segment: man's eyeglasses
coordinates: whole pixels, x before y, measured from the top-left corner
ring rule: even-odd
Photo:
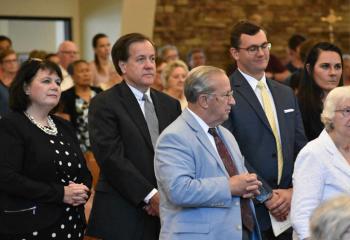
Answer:
[[[76,51],[75,51],[61,51],[61,53],[69,55],[76,55],[80,53]]]
[[[17,63],[18,62],[17,59],[6,59],[8,60],[3,60],[3,63]]]
[[[247,51],[249,53],[247,54],[253,55],[257,54],[259,51],[260,48],[262,51],[266,51],[271,49],[272,44],[268,42],[266,42],[260,45],[261,46],[257,45],[253,45],[246,48],[239,48],[237,49],[242,49]]]
[[[349,117],[350,115],[350,108],[345,108],[343,109],[339,109],[334,111],[337,112],[341,112],[344,118],[345,117]]]
[[[211,95],[223,98],[226,98],[227,101],[233,98],[233,91],[230,91],[225,94],[221,94],[221,95],[214,93],[208,93],[208,95]]]

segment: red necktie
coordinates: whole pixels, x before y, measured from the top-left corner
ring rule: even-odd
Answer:
[[[215,128],[209,128],[209,132],[214,138],[217,149],[219,154],[228,173],[230,177],[239,174],[231,155],[229,153],[225,145],[219,136]],[[241,197],[240,200],[241,212],[243,225],[249,230],[252,232],[254,229],[254,221],[252,212],[249,204],[249,200]]]

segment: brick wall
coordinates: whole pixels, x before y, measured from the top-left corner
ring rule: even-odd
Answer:
[[[229,36],[231,28],[238,20],[245,19],[254,14],[259,14],[263,21],[262,25],[267,31],[269,41],[272,42],[272,52],[282,59],[286,58],[286,48],[288,39],[292,34],[297,33],[321,40],[329,40],[328,28],[328,24],[319,20],[323,16],[328,16],[330,7],[334,9],[337,16],[341,16],[342,20],[334,25],[335,40],[335,44],[342,48],[343,52],[350,53],[350,0],[334,0],[330,1],[320,0],[251,0],[247,1],[235,0],[158,0],[155,19],[154,36],[155,43],[159,46],[169,43],[177,46],[180,52],[181,58],[184,59],[188,50],[194,47],[202,47],[207,53],[208,64],[225,68],[231,61],[228,51],[229,47]]]

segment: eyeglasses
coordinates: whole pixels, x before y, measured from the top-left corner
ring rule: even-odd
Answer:
[[[237,49],[242,49],[247,51],[249,53],[247,54],[253,55],[257,54],[259,51],[260,48],[263,51],[269,51],[271,49],[272,45],[271,43],[267,42],[264,43],[259,46],[260,45],[253,45],[246,48],[239,48]]]
[[[61,53],[69,55],[76,55],[80,53],[76,51],[75,51],[61,51]]]
[[[230,91],[225,94],[219,95],[215,93],[208,93],[208,95],[211,95],[219,97],[226,98],[227,101],[233,98],[233,92],[232,90]]]
[[[345,108],[343,109],[339,109],[334,111],[337,112],[341,112],[344,118],[345,117],[349,117],[350,115],[350,108]]]
[[[6,59],[8,60],[3,60],[3,63],[17,63],[17,59]]]

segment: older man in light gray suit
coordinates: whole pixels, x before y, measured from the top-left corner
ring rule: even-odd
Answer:
[[[155,159],[155,171],[160,195],[161,239],[182,240],[190,239],[201,240],[219,240],[260,239],[259,231],[251,198],[258,194],[261,183],[255,174],[248,174],[244,166],[243,159],[235,139],[229,131],[219,125],[228,118],[231,106],[235,104],[228,78],[223,70],[208,66],[201,66],[192,70],[186,80],[185,85],[185,93],[188,103],[188,108],[161,134],[156,148]]]

